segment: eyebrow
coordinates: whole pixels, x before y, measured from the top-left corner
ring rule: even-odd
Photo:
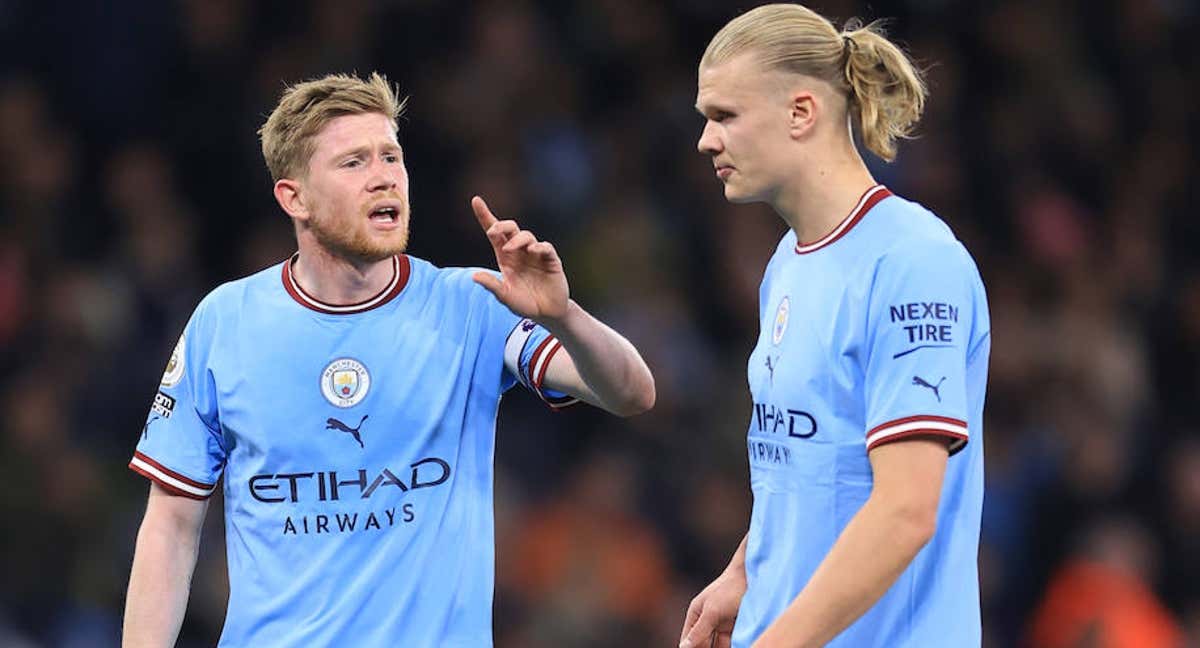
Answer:
[[[729,114],[733,114],[734,110],[728,105],[712,105],[702,106],[697,103],[694,107],[697,113],[703,116],[707,117],[709,112]],[[708,112],[704,109],[707,108]]]
[[[340,159],[348,157],[360,157],[369,152],[369,148],[365,146],[361,146],[350,149],[341,151],[333,156],[336,159]]]
[[[341,159],[349,157],[361,157],[370,153],[370,146],[359,146],[354,148],[342,151],[335,155],[333,159]],[[382,147],[382,150],[386,152],[402,150],[399,144],[389,143]]]

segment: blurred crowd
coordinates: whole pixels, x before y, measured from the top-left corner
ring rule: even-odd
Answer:
[[[757,332],[757,286],[784,225],[768,208],[726,205],[708,160],[695,151],[703,120],[694,112],[696,64],[711,34],[747,5],[709,0],[482,1],[392,0],[125,0],[104,3],[0,1],[0,481],[0,646],[117,647],[126,582],[148,483],[126,469],[163,366],[191,309],[215,285],[281,261],[294,249],[291,223],[274,204],[255,132],[287,83],[336,71],[384,72],[412,99],[399,129],[412,183],[412,253],[444,266],[494,264],[467,204],[474,193],[560,248],[576,300],[634,341],[657,376],[658,407],[625,421],[580,406],[556,415],[518,389],[505,398],[497,430],[497,648],[675,646],[688,600],[722,569],[747,529],[750,503],[744,440],[750,412],[745,363]],[[888,28],[926,70],[933,95],[917,139],[902,143],[897,163],[868,162],[879,181],[940,213],[975,255],[989,292],[994,337],[985,428],[987,487],[980,555],[986,646],[1052,647],[1200,646],[1200,416],[1200,163],[1200,50],[1189,45],[1200,11],[1191,0],[829,1],[809,5],[833,19],[894,17]],[[215,497],[179,646],[212,646],[221,629],[226,593],[221,502]]]

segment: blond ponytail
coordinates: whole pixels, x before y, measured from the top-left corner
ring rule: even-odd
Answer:
[[[927,89],[920,73],[903,51],[882,34],[877,21],[864,27],[849,24],[842,35],[846,49],[844,70],[845,82],[849,89],[850,108],[864,143],[870,150],[883,159],[890,161],[896,157],[896,139],[909,137],[922,114],[927,96]]]
[[[896,156],[896,139],[909,137],[922,113],[927,92],[920,73],[901,49],[886,38],[877,22],[861,28],[856,20],[848,23],[845,31],[839,32],[828,19],[801,5],[793,4],[771,4],[758,7],[733,19],[712,38],[701,60],[701,68],[723,63],[744,52],[752,52],[765,68],[823,79],[846,94],[848,107],[865,145],[881,158],[890,161]]]

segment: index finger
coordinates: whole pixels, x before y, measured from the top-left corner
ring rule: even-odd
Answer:
[[[498,221],[480,196],[474,196],[471,201],[471,205],[478,222],[484,231],[486,232]]]

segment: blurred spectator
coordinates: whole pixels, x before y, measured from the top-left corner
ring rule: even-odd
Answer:
[[[539,644],[611,645],[617,643],[643,644],[666,599],[669,580],[666,546],[654,528],[637,514],[637,494],[640,490],[632,459],[606,449],[589,456],[570,474],[567,488],[524,515],[522,522],[509,529],[516,533],[505,540],[500,569],[500,581],[531,611],[534,636]]]
[[[1129,520],[1106,520],[1092,527],[1080,550],[1057,571],[1033,620],[1029,643],[1032,648],[1176,648],[1184,644],[1179,624],[1157,598],[1150,587],[1155,569],[1155,549],[1145,530]]]

